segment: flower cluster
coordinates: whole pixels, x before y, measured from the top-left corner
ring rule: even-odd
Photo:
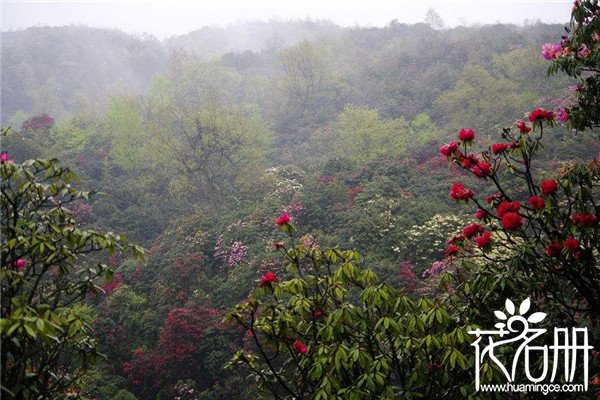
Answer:
[[[476,137],[475,132],[471,129],[464,129],[464,128],[459,131],[458,137],[461,142],[472,142],[475,138]]]
[[[541,53],[544,59],[549,60],[553,60],[555,59],[563,56],[563,47],[561,43],[547,43],[542,46],[542,48]]]
[[[353,197],[359,194],[364,192],[364,189],[360,186],[356,186],[348,191],[348,195],[352,197]]]
[[[231,246],[228,260],[228,264],[230,267],[234,267],[238,265],[247,254],[248,250],[248,247],[244,245],[241,241],[235,241]]]
[[[300,217],[305,211],[306,213],[306,208],[304,204],[300,201],[298,201],[291,204],[287,207],[284,210],[284,212],[294,216],[296,218]]]
[[[336,181],[334,177],[330,176],[326,175],[328,176],[324,176],[318,180],[320,181],[318,182],[323,183],[334,182]]]
[[[541,181],[540,188],[543,195],[550,195],[555,194],[558,190],[558,184],[556,180],[546,180],[542,182]]]
[[[541,109],[535,109],[530,113],[529,117],[529,121],[533,123],[544,120],[549,121],[553,121],[555,117],[554,112]]]
[[[538,210],[544,208],[545,203],[544,199],[534,195],[527,201],[534,210]]]
[[[587,227],[591,227],[597,224],[599,219],[596,215],[590,214],[574,214],[571,219],[576,224]]]
[[[259,286],[262,287],[266,285],[270,285],[270,284],[278,281],[278,279],[277,275],[272,272],[267,272],[261,277],[260,281]]]
[[[453,185],[449,194],[451,198],[460,201],[466,201],[469,199],[473,198],[475,194],[473,190],[465,188],[462,182],[457,182],[453,184]]]
[[[434,262],[433,262],[430,268],[425,270],[422,275],[424,277],[430,277],[437,276],[446,270],[446,263],[442,261],[436,261]]]
[[[53,126],[55,122],[53,118],[47,114],[36,115],[31,117],[22,123],[20,130],[27,131],[47,130]]]
[[[14,165],[14,160],[11,159],[9,155],[6,151],[2,151],[0,154],[0,165],[8,163],[13,163]]]
[[[407,292],[413,292],[417,287],[419,281],[416,275],[415,276],[413,265],[408,261],[406,260],[401,262],[401,267],[399,273],[399,279],[402,286]]]
[[[118,274],[115,274],[112,281],[110,282],[104,283],[102,286],[103,291],[107,294],[111,293],[112,292],[118,288],[118,286],[122,284],[123,280],[123,279],[122,275],[117,273]]]
[[[17,270],[15,271],[20,271],[24,269],[25,268],[27,264],[27,260],[23,259],[24,258],[20,258],[11,263],[13,269]]]
[[[214,249],[214,253],[213,255],[215,259],[223,259],[225,256],[224,244],[224,240],[223,235],[220,235],[215,245]]]
[[[281,226],[285,224],[289,224],[291,221],[291,219],[288,213],[287,212],[283,212],[280,217],[276,220],[276,224],[279,226]]]
[[[293,347],[297,350],[296,351],[302,354],[307,354],[308,352],[308,347],[302,342],[298,340],[297,340],[293,343]]]

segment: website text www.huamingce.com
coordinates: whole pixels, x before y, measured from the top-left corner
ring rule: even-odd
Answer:
[[[548,393],[565,392],[585,392],[585,384],[520,384],[504,383],[506,384],[481,384],[481,392],[519,392],[523,393],[538,392],[547,395]]]

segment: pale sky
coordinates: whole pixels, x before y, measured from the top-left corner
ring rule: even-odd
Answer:
[[[277,19],[281,20],[309,18],[316,19],[328,19],[343,26],[383,26],[395,19],[402,23],[422,22],[428,8],[434,8],[449,27],[464,24],[506,22],[521,24],[525,21],[534,22],[538,20],[550,23],[566,23],[569,19],[572,2],[564,0],[547,1],[481,0],[448,0],[426,1],[396,0],[305,0],[301,1],[279,0],[147,0],[105,1],[89,0],[54,1],[0,0],[2,4],[2,31],[25,28],[31,26],[59,26],[73,24],[83,24],[95,27],[117,28],[130,33],[151,33],[161,38],[186,33],[204,26],[225,26],[240,21]]]

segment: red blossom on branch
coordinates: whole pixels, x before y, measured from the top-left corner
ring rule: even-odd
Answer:
[[[451,198],[456,200],[459,201],[465,201],[474,197],[475,194],[473,190],[465,188],[462,182],[458,182],[454,183],[449,194]]]
[[[287,212],[285,212],[281,214],[281,216],[277,219],[276,223],[278,226],[282,226],[282,225],[290,223],[291,219]]]

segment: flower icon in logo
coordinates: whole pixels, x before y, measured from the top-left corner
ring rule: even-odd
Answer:
[[[520,305],[518,314],[515,314],[516,310],[514,303],[510,299],[506,299],[505,304],[505,309],[509,316],[502,311],[494,311],[495,316],[500,320],[507,321],[507,323],[499,322],[495,324],[495,328],[502,329],[508,326],[509,330],[514,331],[510,328],[513,322],[519,320],[526,326],[530,323],[539,323],[545,318],[547,314],[542,312],[535,312],[525,319],[524,316],[529,311],[531,303],[530,299],[526,298]]]

